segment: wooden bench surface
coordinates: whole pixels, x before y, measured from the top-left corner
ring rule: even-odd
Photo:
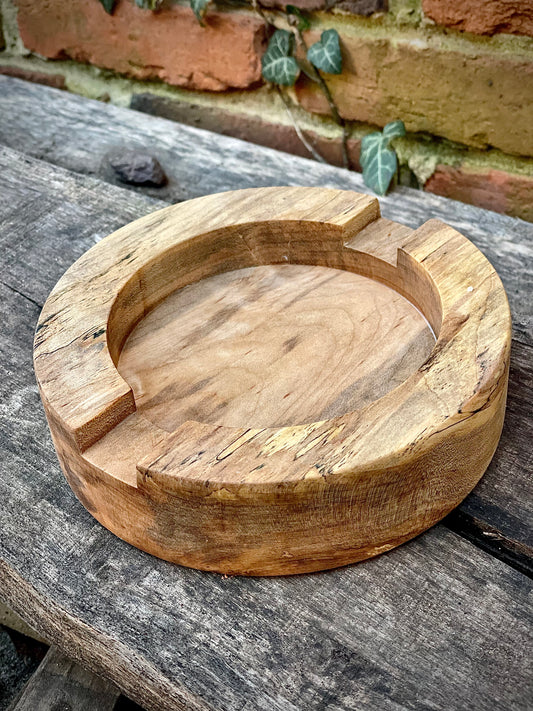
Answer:
[[[411,542],[377,559],[332,572],[281,579],[228,578],[173,566],[134,549],[105,530],[79,504],[61,475],[41,407],[32,369],[32,332],[45,297],[66,268],[92,244],[123,224],[174,201],[222,190],[264,185],[324,185],[365,191],[360,175],[14,79],[0,77],[0,165],[3,186],[0,204],[0,244],[3,338],[0,344],[0,441],[2,449],[0,485],[0,596],[68,655],[106,677],[148,709],[506,709],[529,709],[533,698],[531,610],[533,558],[531,527],[533,504],[531,413],[533,335],[531,297],[532,224],[401,187],[381,201],[384,216],[415,228],[431,217],[441,218],[468,236],[489,258],[505,283],[513,315],[514,336],[506,427],[496,456],[478,487],[446,521]],[[115,184],[104,156],[120,147],[144,149],[157,156],[171,179],[164,189],[129,189]]]

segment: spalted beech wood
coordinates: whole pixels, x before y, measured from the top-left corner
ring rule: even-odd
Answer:
[[[264,188],[209,195],[158,211],[113,233],[83,255],[60,279],[42,310],[35,341],[35,370],[57,453],[68,482],[87,509],[107,528],[139,548],[182,565],[228,573],[270,575],[307,572],[351,563],[386,551],[427,529],[454,508],[478,482],[494,453],[502,428],[507,386],[511,322],[506,296],[497,274],[482,253],[460,233],[435,219],[414,230],[381,218],[377,199],[352,192],[312,188]]]

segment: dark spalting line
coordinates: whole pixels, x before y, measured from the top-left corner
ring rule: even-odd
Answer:
[[[528,577],[533,578],[533,548],[524,544],[506,537],[497,529],[471,515],[460,510],[456,509],[441,522],[448,528],[473,543],[481,549],[493,555]]]
[[[298,344],[299,342],[299,337],[300,336],[296,335],[286,340],[283,345],[284,345],[285,351],[287,353],[291,352]]]
[[[146,412],[162,403],[170,401],[175,398],[185,399],[209,386],[214,377],[208,377],[192,383],[188,386],[184,386],[180,384],[173,383],[161,389],[154,397],[146,399],[138,406],[139,412]]]
[[[69,655],[118,682],[132,696],[152,709],[188,709],[293,708],[310,709],[337,705],[341,708],[398,709],[526,709],[531,686],[522,651],[527,640],[529,579],[440,526],[390,554],[340,571],[282,580],[225,578],[172,566],[133,549],[104,531],[75,503],[73,494],[60,476],[34,392],[31,406],[22,419],[17,411],[7,415],[0,429],[0,442],[12,457],[3,456],[2,500],[18,505],[17,516],[2,519],[0,578],[4,597],[52,640],[64,646]],[[0,352],[7,374],[0,381],[0,394],[8,397],[33,383],[30,351],[37,308],[18,295],[0,286],[5,296],[5,336]],[[58,251],[85,226],[82,206],[74,223],[64,227],[61,239],[51,226],[47,237]],[[510,458],[502,460],[500,473],[507,473],[512,509],[514,492],[527,483],[526,473],[516,475]],[[54,264],[42,260],[43,279],[51,286],[55,280]],[[499,490],[487,477],[485,499],[498,501]],[[42,201],[46,203],[48,189],[59,193],[58,180],[52,188],[42,183]],[[58,576],[49,565],[52,555],[62,571]],[[115,614],[100,600],[111,597]],[[517,409],[514,425],[525,431]],[[24,263],[25,272],[31,279],[31,264]],[[50,177],[61,173],[49,166]],[[155,590],[154,579],[165,583]]]
[[[24,166],[12,157],[21,155],[8,150],[4,164],[4,181],[8,190],[9,202],[23,204],[25,192],[39,190],[40,214],[49,214],[50,206],[56,207],[57,195],[61,196],[61,211],[50,216],[50,227],[32,232],[32,241],[19,242],[16,253],[0,254],[0,259],[5,267],[3,280],[18,283],[6,285],[14,296],[36,304],[46,289],[50,289],[65,267],[91,245],[96,209],[98,205],[98,231],[116,229],[120,220],[126,221],[164,204],[129,191],[99,182],[24,156]],[[531,412],[531,379],[527,377],[522,363],[523,376],[511,382],[507,419],[511,423],[505,433],[491,469],[476,489],[478,502],[473,512],[470,496],[459,507],[494,526],[509,540],[523,541],[531,513],[528,495],[522,493],[529,486],[530,472],[526,471],[527,457],[524,451],[531,428],[531,415],[527,414],[528,401]],[[496,236],[505,232],[508,238],[518,244],[525,243],[531,231],[531,225],[449,201],[437,201],[439,217],[449,221],[477,242],[503,276],[507,275],[507,286],[516,325],[517,312],[523,316],[527,303],[526,295],[525,267],[499,248]],[[399,190],[385,201],[391,218],[418,225],[427,215],[421,214],[425,196],[416,196],[417,207],[412,197]],[[35,262],[30,249],[46,249],[47,243],[59,256],[58,263],[40,258],[39,265],[41,272],[36,289],[33,283],[35,279]],[[10,239],[12,243],[38,224],[36,214],[32,213],[12,226]],[[516,509],[517,526],[501,528],[499,520]],[[518,329],[526,344],[513,341],[514,352],[527,349],[532,334]],[[72,222],[73,213],[66,209],[70,203],[76,206],[76,223]],[[31,367],[24,379],[29,383],[34,381]],[[233,174],[225,188],[237,187]],[[87,102],[96,111],[100,111],[100,105]],[[69,96],[66,100],[77,104],[79,100]],[[397,216],[390,213],[393,206],[399,210]],[[53,226],[60,218],[61,222],[54,233]],[[502,477],[506,480],[503,489],[499,481]],[[348,181],[344,187],[358,187]],[[31,355],[31,344],[28,340],[27,351]],[[14,346],[15,338],[10,340],[10,348]],[[99,217],[105,210],[105,221]],[[513,377],[513,361],[511,367],[511,381]],[[408,209],[403,207],[406,197]],[[432,210],[436,206],[431,197]]]
[[[343,390],[320,414],[320,419],[329,419],[338,415],[339,411],[343,409],[347,412],[351,409],[348,404],[356,398],[359,403],[359,409],[383,396],[399,385],[416,370],[416,362],[424,363],[424,352],[430,351],[435,341],[428,328],[424,344],[420,335],[417,339],[417,351],[411,349],[411,341],[404,355],[390,367],[381,368],[381,386],[376,387],[376,381],[366,378],[356,381]]]

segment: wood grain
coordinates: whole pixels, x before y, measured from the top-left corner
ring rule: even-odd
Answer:
[[[44,659],[25,687],[20,697],[10,711],[96,711],[112,711],[120,694],[117,688],[105,680],[84,669],[64,656],[57,648],[51,648],[47,653]]]
[[[106,154],[121,147],[151,152],[160,162],[169,178],[168,186],[160,189],[133,188],[134,192],[145,201],[147,195],[170,202],[177,202],[212,193],[236,189],[283,185],[304,185],[368,192],[361,175],[235,139],[97,101],[91,101],[65,92],[7,77],[0,77],[0,93],[3,110],[0,114],[0,143],[34,157],[78,173],[116,183],[116,178],[107,163]],[[471,240],[497,268],[509,298],[513,317],[513,332],[518,340],[533,346],[533,317],[529,301],[522,296],[532,291],[533,227],[530,223],[418,190],[399,187],[380,199],[382,217],[416,229],[431,216],[447,223]],[[28,283],[28,294],[35,295],[37,288]],[[41,290],[39,299],[42,304],[48,293]]]
[[[533,578],[533,510],[533,480],[530,474],[533,470],[533,448],[524,444],[530,441],[533,428],[533,349],[514,340],[512,345],[508,400],[501,442],[485,475],[475,489],[457,510],[445,519],[445,523],[453,530],[473,541],[484,550],[488,550],[526,574]]]
[[[222,193],[200,198],[157,212],[119,230],[87,252],[63,275],[44,306],[35,337],[35,369],[53,439],[67,479],[83,503],[106,527],[133,544],[170,561],[226,573],[274,575],[319,570],[377,555],[422,532],[458,504],[479,480],[492,457],[501,432],[505,404],[510,342],[510,315],[504,290],[492,266],[466,238],[437,220],[430,221],[414,232],[381,221],[377,200],[357,193],[311,188],[270,188]],[[206,321],[207,344],[195,340],[204,327],[192,313],[192,336],[184,325],[182,348],[194,339],[200,351],[191,353],[192,368],[165,354],[157,335],[155,347],[170,364],[171,377],[157,361],[147,399],[164,392],[161,417],[135,401],[135,393],[115,368],[131,328],[178,288],[223,272],[269,264],[306,265],[349,272],[394,289],[423,312],[438,341],[406,379],[389,392],[324,419],[325,409],[358,381],[341,369],[327,370],[323,389],[311,397],[319,371],[312,373],[305,393],[308,409],[284,409],[278,403],[291,396],[291,374],[309,349],[306,342],[285,374],[282,365],[295,330],[278,316],[274,334],[260,332],[254,339],[267,341],[270,355],[233,335],[239,332],[223,295],[214,298],[218,312],[198,306]],[[227,358],[238,366],[227,391],[211,390],[204,363],[218,346],[216,325],[235,343]],[[190,420],[190,398],[173,412],[164,399],[179,398],[184,387],[192,390],[193,402],[213,399],[215,412],[229,400],[220,422],[207,407],[207,420]],[[248,356],[258,359],[255,368],[280,388],[268,409],[265,403],[273,392],[267,387],[262,401],[256,383],[243,380]],[[354,340],[342,319],[334,329],[349,350]],[[284,318],[289,315],[281,295],[266,285]],[[151,350],[140,344],[141,369],[149,368]],[[144,327],[151,334],[161,330],[157,311]],[[389,238],[371,240],[375,227],[384,229]],[[342,307],[345,302],[331,285],[332,298]],[[238,398],[252,386],[251,404]],[[381,364],[382,376],[391,365],[387,357]],[[320,420],[310,419],[321,401]],[[130,376],[140,360],[130,357]],[[397,253],[393,256],[389,242],[395,239]],[[298,298],[286,290],[285,302]],[[266,420],[255,425],[258,410]],[[327,318],[331,324],[345,311]],[[261,313],[262,304],[248,301]],[[167,336],[174,342],[177,327]],[[154,426],[147,429],[145,414]],[[400,341],[404,352],[411,344]]]
[[[532,692],[530,669],[532,590],[529,580],[440,525],[409,544],[367,563],[317,575],[277,579],[227,578],[170,565],[119,541],[92,518],[76,500],[61,474],[49,437],[32,372],[31,343],[40,308],[34,302],[44,297],[68,265],[104,234],[157,206],[155,201],[8,151],[0,151],[4,200],[0,205],[3,274],[0,289],[5,324],[0,354],[5,376],[0,381],[0,443],[2,450],[0,492],[5,516],[0,517],[0,595],[72,657],[111,678],[147,709],[253,709],[281,711],[321,707],[346,710],[372,708],[394,711],[466,709],[473,711],[529,711]],[[531,481],[523,454],[529,414],[519,404],[532,398],[527,366],[531,361],[531,348],[513,349],[509,401],[517,404],[498,453],[482,482],[484,501],[493,501],[493,511],[480,509],[519,536],[530,521]],[[503,246],[497,262],[506,262]],[[448,201],[452,218],[455,203]],[[501,249],[497,232],[494,247]]]
[[[2,282],[42,306],[52,286],[73,261],[110,231],[129,221],[161,206],[163,202],[110,185],[103,190],[100,181],[62,170],[5,148],[0,154],[1,169],[6,178],[4,189],[1,263],[3,267]],[[487,531],[496,528],[507,542],[532,547],[533,481],[529,475],[531,467],[522,444],[532,427],[529,409],[532,379],[529,364],[532,360],[528,345],[515,340],[511,355],[510,383],[514,394],[507,412],[508,421],[501,446],[476,491],[461,504],[461,510],[476,518]],[[523,222],[439,198],[437,205],[430,196],[428,205],[469,234],[491,257],[506,281],[512,311],[524,324],[532,321],[532,300],[521,296],[531,291],[531,271],[528,267],[528,255],[532,255],[533,227]],[[55,125],[47,111],[53,112],[56,107],[46,94],[32,96],[42,131],[55,130]],[[180,127],[167,124],[153,128],[150,117],[142,117],[147,122],[146,131],[156,143],[180,133]],[[407,221],[416,221],[418,213],[411,203],[412,191],[398,197],[397,212]],[[131,112],[117,109],[117,131],[141,131],[130,118]],[[91,112],[79,107],[73,110],[73,116],[98,116],[104,121],[106,107],[94,102],[88,102]],[[487,538],[477,526],[479,534],[475,542],[486,547]],[[493,547],[493,552],[508,560],[502,547]],[[531,329],[521,334],[530,343],[533,334]],[[75,120],[71,127],[76,140],[78,125]],[[59,109],[58,121],[69,120]],[[527,570],[531,567],[526,558],[521,569]],[[96,146],[101,134],[97,132],[94,139]],[[70,98],[85,106],[85,100]],[[84,215],[85,223],[80,225],[80,215]]]
[[[172,294],[146,316],[130,334],[120,354],[116,368],[133,390],[137,411],[161,429],[171,433],[189,419],[231,427],[280,427],[331,418],[361,408],[398,386],[427,359],[436,341],[423,316],[395,291],[368,278],[340,270],[300,265],[272,265],[233,271],[199,281]]]

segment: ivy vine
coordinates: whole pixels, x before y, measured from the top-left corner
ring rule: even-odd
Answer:
[[[373,132],[363,137],[361,147],[360,161],[363,172],[363,178],[366,185],[380,195],[385,195],[398,169],[398,163],[397,156],[390,144],[394,139],[405,135],[405,124],[399,120],[387,124],[381,132]]]
[[[303,34],[311,27],[310,18],[295,5],[287,5],[284,13],[277,12],[283,16],[284,23],[291,29],[279,28],[271,17],[277,14],[272,10],[267,16],[257,0],[251,0],[254,10],[263,20],[272,33],[266,50],[262,58],[262,75],[265,80],[276,87],[300,139],[315,159],[326,162],[304,136],[292,113],[290,101],[284,89],[294,86],[301,72],[316,83],[326,99],[333,118],[342,130],[342,152],[344,168],[350,168],[347,146],[348,133],[346,125],[338,110],[328,85],[323,75],[339,75],[342,71],[342,54],[339,33],[334,29],[323,30],[318,41],[308,47]],[[393,121],[385,126],[382,132],[377,131],[367,135],[362,139],[360,159],[365,184],[380,196],[386,193],[398,171],[398,160],[392,144],[394,139],[405,135],[405,127],[402,121]],[[190,6],[199,23],[203,26],[206,13],[211,0],[189,0]],[[142,9],[157,10],[164,0],[135,0],[135,4]],[[112,14],[117,0],[99,0],[108,13]]]
[[[283,29],[279,29],[275,31],[270,40],[266,51],[262,58],[262,75],[266,81],[282,86],[290,86],[294,85],[300,73],[300,67],[297,61],[293,55],[294,35],[288,31]]]
[[[307,15],[294,5],[287,5],[283,18],[291,29],[279,29],[274,22],[265,13],[256,0],[251,0],[255,10],[273,32],[262,60],[262,76],[268,82],[276,86],[299,137],[315,159],[326,162],[304,136],[292,114],[290,102],[282,88],[293,86],[302,72],[319,86],[328,103],[333,118],[342,130],[342,154],[344,168],[350,168],[347,146],[348,134],[345,123],[338,110],[328,86],[322,74],[340,74],[342,70],[342,57],[339,34],[333,29],[323,31],[319,41],[308,48],[303,33],[311,27],[311,23]]]

